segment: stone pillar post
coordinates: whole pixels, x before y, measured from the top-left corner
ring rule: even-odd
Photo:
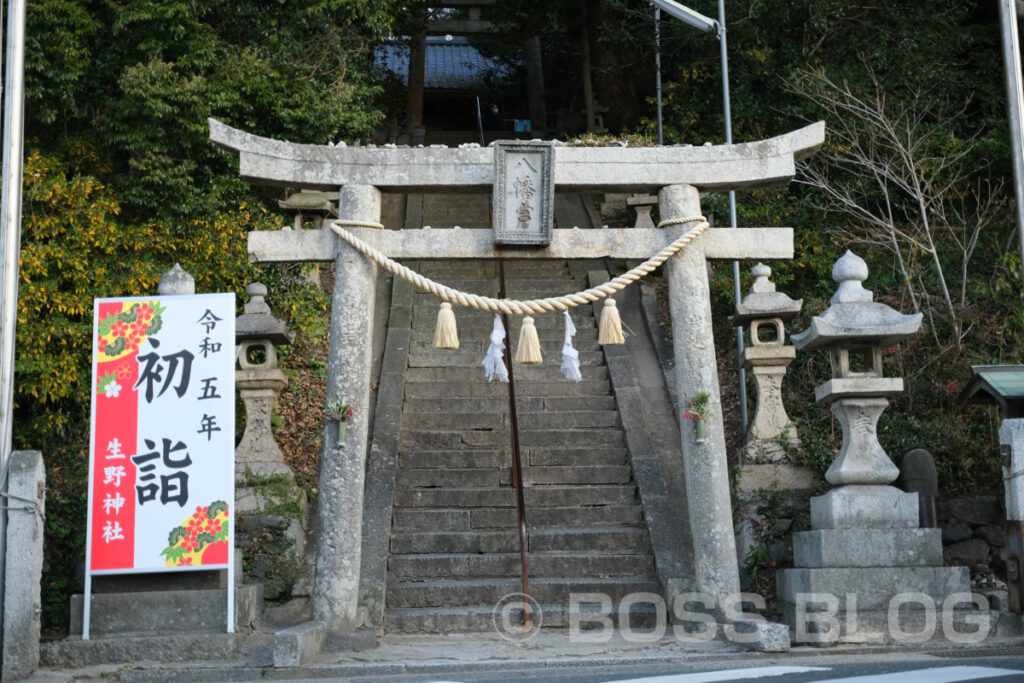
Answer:
[[[337,446],[337,424],[329,420],[325,422],[323,452],[320,468],[319,525],[313,610],[313,619],[325,622],[331,631],[345,633],[353,632],[357,623],[365,461],[368,447],[369,391],[371,379],[371,342],[377,266],[338,238],[337,245],[327,384],[327,398],[344,397],[355,412],[348,421],[347,439],[344,446]],[[344,219],[379,222],[381,214],[381,193],[373,186],[349,185],[340,189],[339,216]]]
[[[43,530],[45,514],[45,476],[42,455],[36,451],[19,451],[11,454],[8,487],[9,498],[0,498],[0,503],[8,507],[7,542],[7,564],[5,574],[5,596],[3,622],[3,650],[2,677],[4,681],[25,679],[38,668],[40,657],[41,578],[43,562]]]
[[[691,420],[680,419],[687,501],[691,521],[694,557],[695,590],[714,598],[720,608],[725,598],[739,593],[739,583],[720,393],[714,344],[708,278],[702,238],[698,238],[666,263],[673,330],[677,387],[681,406],[689,406],[695,397],[702,392],[709,394],[710,416],[705,420],[706,440],[702,443],[696,443],[695,423]],[[664,187],[659,194],[659,211],[662,220],[702,215],[698,190],[688,184]]]

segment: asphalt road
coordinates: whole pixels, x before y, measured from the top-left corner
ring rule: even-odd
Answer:
[[[819,681],[841,681],[845,683],[952,683],[956,681],[984,681],[988,683],[1024,682],[1024,650],[1013,648],[1019,655],[988,648],[977,652],[935,653],[899,652],[882,654],[834,655],[825,654],[805,656],[791,654],[753,659],[748,657],[732,662],[722,660],[673,664],[609,667],[578,666],[538,669],[512,667],[500,672],[475,673],[439,672],[423,675],[345,679],[351,681],[367,681],[476,683],[513,681],[519,683],[707,683],[715,681],[755,681],[759,683],[811,683]]]

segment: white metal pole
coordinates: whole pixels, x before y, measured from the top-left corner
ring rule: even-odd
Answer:
[[[723,87],[723,102],[725,125],[725,142],[732,145],[731,106],[730,102],[728,60],[727,55],[727,39],[724,0],[718,0],[719,20],[718,34],[720,45]],[[742,358],[744,347],[743,328],[737,325],[736,330],[737,362],[741,432],[746,433],[748,424],[745,373],[743,366]],[[732,264],[735,300],[737,304],[741,301],[740,272],[739,262],[734,260]],[[729,201],[730,228],[737,228],[737,220],[735,191],[730,190],[728,195]]]
[[[4,94],[2,177],[2,193],[0,203],[0,292],[0,491],[7,493],[7,478],[12,442],[15,337],[21,220],[23,157],[24,87],[25,0],[10,0],[7,30],[7,52]],[[6,510],[0,510],[0,619],[3,614],[4,577],[6,564]]]
[[[655,39],[656,87],[657,109],[657,142],[658,146],[664,145],[663,134],[662,90],[661,54],[660,49],[661,42],[660,33],[661,9],[655,5],[654,15],[655,33]]]
[[[1007,106],[1014,177],[1014,185],[1017,214],[1017,225],[1022,261],[1024,263],[1024,119],[1024,91],[1022,87],[1021,63],[1019,37],[1014,0],[1000,0],[999,5],[1006,84]]]

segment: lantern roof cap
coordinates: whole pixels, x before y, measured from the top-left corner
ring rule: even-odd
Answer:
[[[867,343],[886,346],[902,341],[919,330],[923,314],[904,314],[883,303],[873,301],[873,293],[862,286],[869,273],[865,261],[848,250],[836,263],[832,270],[833,279],[840,285],[831,300],[832,305],[820,315],[813,318],[808,329],[790,337],[798,350],[810,350],[831,346],[847,346]]]
[[[248,284],[245,291],[251,298],[245,305],[243,315],[236,317],[236,341],[241,341],[259,339],[266,339],[275,345],[290,344],[294,339],[294,333],[290,332],[284,323],[273,316],[270,309],[265,300],[268,291],[266,286],[258,282]]]
[[[730,317],[730,321],[737,326],[743,325],[753,320],[772,318],[779,318],[786,322],[798,314],[802,306],[802,300],[794,300],[786,294],[776,291],[776,284],[769,279],[771,272],[771,268],[759,262],[751,270],[754,280],[749,294],[735,306],[736,314]]]

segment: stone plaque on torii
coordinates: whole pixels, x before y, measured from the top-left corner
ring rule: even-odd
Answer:
[[[257,184],[340,191],[338,216],[349,223],[345,229],[392,259],[647,259],[688,231],[685,224],[652,229],[552,229],[546,246],[498,246],[491,228],[451,230],[386,230],[351,226],[351,222],[380,223],[382,192],[490,192],[496,183],[496,146],[465,145],[458,148],[337,147],[288,143],[252,135],[210,119],[211,141],[239,156],[240,177]],[[335,262],[336,276],[332,309],[327,395],[349,397],[353,410],[345,447],[336,447],[332,421],[326,424],[318,503],[321,524],[317,538],[313,617],[335,632],[351,632],[357,626],[362,519],[371,372],[371,345],[377,266],[328,229],[251,232],[247,249],[254,262]],[[704,392],[711,397],[705,441],[696,444],[692,420],[680,420],[687,503],[692,523],[694,577],[687,589],[708,595],[720,604],[740,591],[706,263],[706,259],[772,261],[793,258],[792,228],[728,228],[708,230],[666,262],[673,330],[676,380],[682,406]],[[750,189],[787,183],[795,176],[795,162],[815,152],[824,141],[824,124],[820,122],[781,136],[747,144],[638,148],[549,145],[551,185],[559,191],[657,193],[661,222],[701,215],[700,192]]]

